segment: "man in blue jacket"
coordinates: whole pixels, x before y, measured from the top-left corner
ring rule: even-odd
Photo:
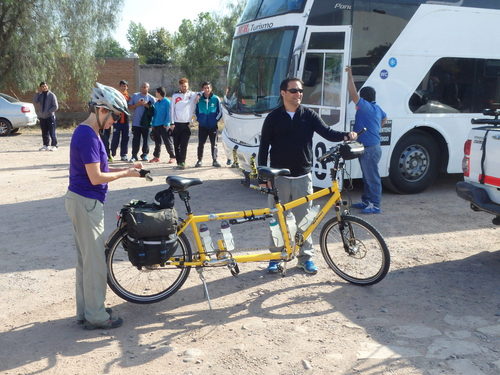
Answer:
[[[217,160],[217,124],[222,115],[219,98],[212,93],[212,86],[210,82],[204,82],[202,85],[202,90],[203,94],[197,103],[195,112],[199,126],[198,140],[199,139],[197,152],[198,160],[195,167],[201,167],[204,147],[208,136],[211,144],[212,166],[217,167],[221,167]]]

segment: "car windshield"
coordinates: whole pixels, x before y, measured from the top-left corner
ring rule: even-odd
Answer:
[[[15,102],[19,102],[19,100],[13,97],[6,94],[0,93],[0,97],[1,97],[8,101],[8,102],[15,103]]]
[[[237,113],[258,113],[270,111],[278,106],[280,102],[279,84],[286,77],[288,72],[296,29],[280,29],[244,35],[234,39],[233,43],[231,61],[228,71],[228,86],[225,98],[225,104],[229,111]]]

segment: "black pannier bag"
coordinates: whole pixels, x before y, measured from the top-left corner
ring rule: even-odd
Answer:
[[[143,266],[164,265],[167,260],[175,253],[177,246],[177,230],[178,218],[176,208],[161,208],[155,204],[150,204],[140,201],[136,201],[124,206],[121,212],[123,222],[126,226],[127,234],[123,241],[124,248],[128,253],[129,259],[133,265],[140,269]]]
[[[341,156],[344,160],[350,160],[355,159],[362,155],[364,152],[364,146],[360,142],[352,141],[351,142],[347,142],[340,145],[339,148],[339,152]]]

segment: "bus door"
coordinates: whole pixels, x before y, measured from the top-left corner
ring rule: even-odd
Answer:
[[[304,91],[302,103],[317,112],[326,124],[339,131],[349,131],[349,126],[345,123],[347,99],[347,75],[344,70],[350,59],[351,33],[351,26],[310,26],[307,30],[304,44],[305,48],[299,68],[299,75],[304,82]],[[319,187],[328,186],[330,182],[326,165],[316,162],[316,158],[324,153],[331,144],[326,145],[324,139],[315,134],[313,142],[314,152],[313,177],[313,185]]]

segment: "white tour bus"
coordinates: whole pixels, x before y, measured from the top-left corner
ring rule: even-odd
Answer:
[[[348,99],[345,66],[351,64],[357,87],[370,86],[377,91],[377,102],[388,115],[388,121],[381,131],[383,152],[379,167],[385,186],[399,193],[417,193],[430,186],[440,172],[460,173],[464,142],[471,126],[470,118],[480,116],[484,108],[500,108],[500,9],[500,0],[425,1],[403,0],[248,0],[235,33],[228,73],[228,84],[223,107],[225,127],[222,133],[224,147],[229,159],[236,159],[248,178],[254,155],[258,153],[261,127],[266,115],[280,104],[279,84],[287,76],[300,77],[304,82],[303,104],[318,112],[327,124],[337,130],[349,130],[355,115],[355,107]],[[329,185],[328,167],[315,161],[313,167],[313,183],[317,188]],[[315,159],[332,145],[315,134],[314,147]],[[353,160],[347,168],[353,178],[361,177],[359,163]]]

